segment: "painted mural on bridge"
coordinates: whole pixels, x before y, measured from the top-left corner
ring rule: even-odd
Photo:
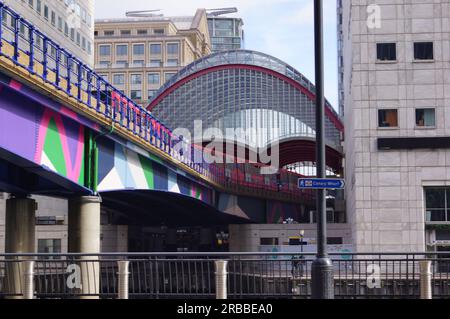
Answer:
[[[133,150],[108,138],[103,138],[98,141],[99,153],[99,184],[98,188],[99,192],[123,189],[154,190],[171,192],[181,194],[192,197],[212,205],[212,189],[197,182],[188,177],[185,173],[169,166],[158,158],[150,153],[140,149]]]
[[[23,93],[26,89],[20,83],[10,80],[8,86],[0,84],[0,147],[59,174],[80,185],[84,185],[84,143],[85,125],[80,123],[81,119],[78,115],[61,105],[54,105],[56,109],[44,106],[40,102]]]

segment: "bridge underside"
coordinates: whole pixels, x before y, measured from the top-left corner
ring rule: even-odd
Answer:
[[[0,147],[0,191],[10,193],[27,195],[29,194],[55,196],[62,197],[92,195],[92,191],[54,172],[47,169],[43,166],[39,165],[10,152]]]
[[[219,211],[214,207],[194,198],[187,196],[170,192],[141,190],[120,190],[120,191],[101,192],[103,208],[113,213],[119,218],[115,220],[120,224],[130,224],[150,226],[158,226],[162,225],[171,226],[198,226],[221,225],[251,223],[248,219],[243,218]]]

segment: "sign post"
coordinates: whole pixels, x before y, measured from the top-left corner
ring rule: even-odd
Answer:
[[[316,156],[317,178],[323,180],[326,176],[326,156],[324,115],[325,111],[324,84],[324,57],[323,34],[323,0],[314,0],[314,21],[315,31],[314,33],[315,45],[316,103]],[[312,283],[311,287],[313,299],[334,299],[334,290],[333,267],[331,260],[327,253],[326,241],[327,237],[326,233],[327,229],[326,212],[326,192],[325,188],[317,188],[317,200],[316,204],[317,208],[317,255],[311,267],[312,279]]]
[[[320,189],[324,190],[329,189],[344,189],[345,187],[345,181],[342,179],[324,179],[312,178],[308,179],[306,178],[304,179],[299,179],[298,182],[298,187],[301,189]]]

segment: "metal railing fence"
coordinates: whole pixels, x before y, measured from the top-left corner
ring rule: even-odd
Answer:
[[[176,253],[128,254],[122,253],[93,255],[71,254],[50,255],[50,254],[0,255],[0,298],[8,298],[21,297],[26,294],[24,283],[27,262],[33,261],[34,286],[32,294],[35,298],[118,298],[119,294],[131,298],[166,299],[215,298],[217,294],[215,262],[219,261],[227,262],[226,288],[228,299],[311,298],[311,265],[315,257],[311,254],[265,253]],[[431,291],[433,298],[450,298],[450,253],[437,252],[412,254],[398,253],[330,254],[334,267],[335,298],[419,298],[421,294],[421,261],[431,261]],[[123,264],[119,272],[119,264],[126,261],[126,268]]]

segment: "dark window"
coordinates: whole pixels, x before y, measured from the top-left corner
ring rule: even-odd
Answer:
[[[436,240],[449,241],[450,239],[450,230],[436,230]]]
[[[379,127],[398,127],[398,111],[395,109],[382,109],[384,110],[379,110],[378,113]]]
[[[396,56],[396,44],[394,43],[378,43],[377,46],[377,59],[380,61],[394,61],[397,59]]]
[[[343,238],[339,237],[328,237],[327,240],[327,244],[330,245],[342,245],[343,243]]]
[[[38,253],[47,254],[60,254],[61,252],[61,239],[38,239]],[[57,256],[53,256],[55,257],[45,257],[42,259],[58,259],[61,257]]]
[[[421,127],[434,127],[435,125],[435,109],[430,108],[428,109],[416,109],[416,126]]]
[[[279,244],[279,239],[277,238],[260,238],[260,245],[269,245],[274,246]]]
[[[450,221],[450,188],[425,188],[425,192],[426,222],[443,222]]]
[[[433,42],[416,42],[418,43],[414,43],[414,59],[417,60],[433,60],[434,56],[433,47]]]

